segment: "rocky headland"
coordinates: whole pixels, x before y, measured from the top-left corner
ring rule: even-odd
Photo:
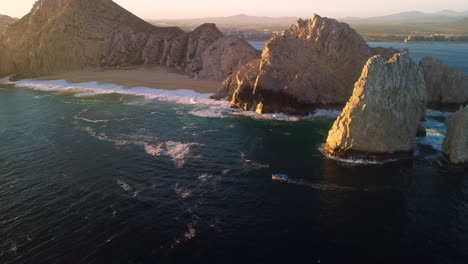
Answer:
[[[423,71],[428,92],[428,105],[431,107],[456,106],[457,107],[462,104],[468,104],[468,76],[465,76],[461,70],[447,66],[443,62],[436,58],[432,57],[426,57],[421,60],[420,65]]]
[[[443,145],[443,152],[450,162],[456,164],[468,164],[468,105],[455,113],[448,116],[447,121],[447,127],[448,125],[446,136]]]
[[[294,114],[307,113],[312,111],[319,106],[343,106],[352,94],[353,85],[357,80],[366,61],[375,54],[380,54],[388,59],[397,51],[393,49],[378,48],[374,49],[369,47],[364,39],[347,24],[315,15],[311,20],[299,20],[281,35],[272,37],[266,44],[265,49],[259,61],[250,62],[244,67],[227,78],[218,95],[220,97],[228,96],[232,101],[232,107],[248,110],[255,110],[260,113],[279,112]]]
[[[418,128],[425,115],[426,109],[427,94],[423,74],[419,66],[412,61],[407,52],[396,54],[387,62],[382,56],[374,56],[368,60],[359,79],[355,84],[354,91],[342,113],[337,119],[330,131],[323,151],[330,155],[339,157],[366,158],[392,158],[410,155],[413,151],[415,139],[418,133]]]
[[[17,78],[35,77],[93,67],[123,67],[146,64],[166,66],[179,69],[194,77],[221,80],[243,65],[257,56],[254,48],[239,39],[225,38],[214,24],[204,24],[188,34],[177,27],[156,27],[137,17],[110,0],[39,0],[34,5],[31,12],[9,27],[0,39],[0,77],[13,76]],[[211,57],[209,55],[223,53],[229,50],[229,56]],[[217,72],[211,71],[215,67]]]

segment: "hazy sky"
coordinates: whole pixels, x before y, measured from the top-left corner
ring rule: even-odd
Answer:
[[[287,16],[310,17],[315,13],[325,16],[338,18],[348,16],[355,16],[366,17],[382,15],[405,11],[415,10],[427,12],[433,12],[445,9],[451,9],[457,11],[463,11],[468,10],[468,0],[394,0],[390,1],[374,0],[282,0],[232,0],[228,1],[216,0],[113,0],[122,6],[139,16],[143,18],[190,18],[212,16],[226,16],[244,13],[249,15],[266,16]],[[0,14],[3,14],[19,18],[28,13],[33,4],[37,0],[0,0]]]

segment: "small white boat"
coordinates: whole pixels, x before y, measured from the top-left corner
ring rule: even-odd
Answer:
[[[287,182],[289,178],[289,176],[284,174],[273,174],[272,176],[272,180],[284,181]]]

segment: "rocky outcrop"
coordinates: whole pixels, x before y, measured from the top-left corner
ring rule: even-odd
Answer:
[[[447,157],[449,161],[455,164],[468,164],[468,106],[461,109],[457,112],[448,116],[447,121],[447,125],[448,127],[445,139],[443,145],[443,154]]]
[[[213,24],[204,24],[192,32],[187,33],[176,27],[156,27],[140,19],[110,0],[38,0],[30,13],[8,28],[4,35],[0,39],[0,76],[14,75],[18,78],[33,77],[89,67],[122,67],[143,64],[157,64],[176,68],[186,71],[189,75],[209,78],[213,77],[222,80],[233,71],[238,69],[250,54],[248,49],[234,51],[229,54],[222,57],[211,57],[205,54],[205,50],[222,49],[227,52],[231,50],[221,45],[210,47],[224,36]],[[220,66],[219,72],[213,76],[208,75],[202,68]],[[228,45],[232,44],[236,41],[231,39]],[[211,55],[217,56],[219,52]]]
[[[251,89],[254,85],[257,77],[259,73],[259,67],[261,60],[259,59],[255,59],[242,66],[239,70],[229,75],[229,77],[224,80],[219,91],[214,97],[218,99],[226,98],[231,101],[234,92],[244,92],[246,97],[250,97],[252,92]],[[240,101],[245,101],[249,98],[244,98]],[[242,109],[244,108],[239,106],[238,108]],[[238,98],[238,95],[234,96]]]
[[[232,36],[228,36],[218,40],[208,47],[201,55],[201,63],[198,69],[200,69],[196,75],[197,77],[201,79],[222,80],[231,75],[235,71],[242,67],[245,64],[255,59],[259,58],[259,52],[244,40]]]
[[[249,89],[251,94],[242,98],[235,98],[236,103],[233,107],[242,106],[243,109],[256,110],[263,113],[268,112],[284,112],[293,114],[311,112],[317,106],[344,105],[352,93],[353,85],[359,77],[362,68],[368,59],[377,52],[385,51],[385,57],[393,50],[381,49],[371,49],[367,44],[364,39],[346,24],[315,15],[311,20],[298,20],[296,24],[279,36],[274,36],[267,42],[260,62],[257,76],[253,86],[249,87],[236,87],[244,92],[233,92],[237,95],[246,94]],[[235,72],[236,77],[229,76],[225,84],[233,85],[230,79],[252,79],[239,76],[240,72]],[[232,89],[223,85],[220,91],[220,95]],[[251,74],[253,71],[242,71]]]
[[[468,76],[465,76],[461,70],[449,67],[441,62],[440,60],[433,57],[426,57],[421,60],[420,65],[423,70],[424,75],[428,92],[428,102],[429,106],[434,107],[448,106],[453,105],[468,104]]]
[[[14,18],[4,15],[0,15],[0,36],[5,31],[8,25],[15,23],[18,19]]]
[[[353,94],[341,114],[335,122],[329,133],[324,150],[327,154],[340,157],[379,157],[383,158],[404,156],[412,152],[419,125],[425,114],[427,98],[423,75],[420,67],[411,60],[407,52],[395,54],[393,58],[386,62],[381,56],[375,56],[368,60],[359,79],[356,83]]]

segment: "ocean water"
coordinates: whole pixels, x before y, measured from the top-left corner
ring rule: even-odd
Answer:
[[[468,43],[454,43],[432,42],[415,42],[407,43],[385,42],[368,42],[369,46],[374,47],[382,46],[383,47],[391,47],[400,50],[408,49],[412,58],[418,63],[423,58],[426,56],[432,56],[438,58],[448,65],[462,70],[468,76]],[[259,50],[264,50],[265,41],[251,41],[250,44]]]
[[[0,263],[344,263],[466,263],[468,259],[468,175],[465,169],[447,166],[441,154],[441,145],[446,129],[445,123],[446,113],[428,110],[426,121],[428,136],[417,141],[413,159],[391,163],[366,165],[362,160],[351,163],[330,159],[321,154],[320,149],[335,118],[339,111],[323,110],[312,116],[261,115],[230,110],[225,103],[209,100],[209,96],[188,91],[166,91],[142,88],[126,89],[118,86],[94,83],[72,84],[62,81],[26,81],[0,85],[0,236]],[[291,176],[288,184],[271,180],[272,173],[283,173]]]

